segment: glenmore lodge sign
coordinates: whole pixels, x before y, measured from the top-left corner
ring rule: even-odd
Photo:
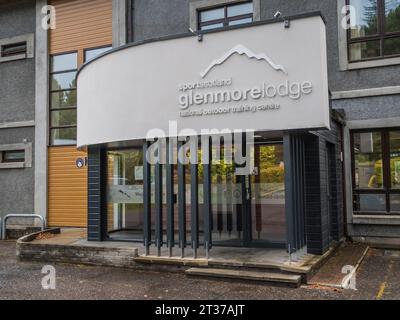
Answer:
[[[292,21],[290,28],[285,28],[281,22],[250,25],[246,27],[205,34],[201,43],[195,36],[185,36],[172,39],[161,39],[128,46],[109,53],[85,66],[78,75],[78,146],[147,138],[148,131],[158,129],[173,137],[188,129],[198,132],[205,130],[249,130],[261,131],[330,128],[326,51],[326,37],[325,24],[320,16],[311,16]],[[171,120],[177,123],[177,133],[168,133]]]

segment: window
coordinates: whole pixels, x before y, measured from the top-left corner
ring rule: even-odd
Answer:
[[[353,157],[353,183],[354,205],[354,211],[357,213],[369,214],[367,213],[377,214],[381,213],[388,214],[400,214],[400,130],[392,130],[386,129],[381,130],[353,132],[351,137],[352,141]]]
[[[1,58],[14,56],[21,55],[26,55],[27,47],[27,46],[26,42],[21,42],[23,43],[11,44],[3,45],[1,49]]]
[[[348,30],[348,54],[350,63],[396,56],[400,56],[400,0],[346,0],[347,4],[353,6],[355,9],[354,21],[352,16],[350,16],[350,25],[355,26]]]
[[[86,49],[85,52],[85,62],[87,62],[94,59],[98,56],[112,49],[112,47],[111,46],[107,46],[105,47],[90,49]]]
[[[76,89],[77,59],[77,52],[51,56],[50,77],[50,141],[51,145],[72,145],[76,144],[76,136],[77,114],[76,110],[77,100]]]
[[[2,163],[7,163],[24,162],[25,160],[25,150],[16,150],[14,151],[2,151]]]
[[[0,170],[7,169],[15,169],[32,168],[32,143],[25,142],[23,143],[12,144],[4,145],[0,145]]]
[[[25,34],[27,35],[22,35],[10,38],[0,39],[0,63],[23,59],[32,58],[34,57],[34,34]]]
[[[202,10],[198,11],[198,30],[210,30],[215,29],[242,24],[249,23],[253,21],[253,4],[254,3],[250,2],[243,3],[225,6],[209,9]]]

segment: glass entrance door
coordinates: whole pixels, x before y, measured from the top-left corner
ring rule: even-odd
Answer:
[[[251,195],[250,199],[250,209],[251,243],[263,245],[285,245],[286,239],[285,193],[284,172],[283,143],[256,144],[252,153],[254,160],[254,172],[250,179],[251,183],[250,190]]]

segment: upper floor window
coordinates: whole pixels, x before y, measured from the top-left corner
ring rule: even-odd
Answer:
[[[1,161],[4,163],[9,163],[14,162],[12,163],[18,162],[22,162],[22,164],[25,160],[25,150],[14,150],[12,151],[2,151],[2,157]]]
[[[78,60],[76,51],[72,53],[54,55],[51,57],[50,76],[50,141],[51,145],[72,145],[76,144],[77,122],[77,114],[76,109],[77,103],[76,86],[77,62]]]
[[[25,59],[34,57],[34,34],[25,34],[27,35],[22,35],[4,39],[0,39],[0,63],[13,61]]]
[[[86,49],[84,54],[84,58],[85,62],[87,62],[94,59],[100,55],[112,49],[112,47],[111,46],[107,46],[105,47],[96,48],[90,49]]]
[[[3,45],[1,49],[1,57],[8,57],[22,55],[26,55],[27,47],[26,41],[21,43],[19,43]]]
[[[346,0],[347,4],[355,8],[354,15],[350,15],[350,25],[352,26],[348,31],[348,54],[350,62],[356,62],[389,57],[400,56],[400,0]]]
[[[221,28],[253,22],[253,2],[246,2],[244,3],[230,5],[209,9],[205,9],[198,12],[198,30],[208,30]]]

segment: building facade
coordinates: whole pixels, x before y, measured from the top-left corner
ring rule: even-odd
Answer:
[[[293,252],[306,248],[309,253],[324,254],[333,242],[348,236],[356,240],[375,243],[398,244],[400,240],[400,129],[400,0],[370,0],[304,1],[242,0],[151,0],[41,1],[20,1],[0,13],[9,19],[15,16],[15,9],[31,17],[21,22],[21,34],[36,33],[36,58],[0,64],[1,72],[16,74],[7,69],[31,63],[31,77],[36,79],[36,93],[28,88],[20,88],[28,93],[23,98],[14,98],[11,104],[23,108],[20,99],[33,102],[36,107],[16,113],[10,111],[9,90],[0,106],[5,109],[1,141],[6,146],[16,144],[17,151],[25,150],[25,168],[0,170],[6,179],[14,179],[8,175],[22,175],[17,180],[18,200],[23,195],[23,202],[14,200],[6,182],[0,190],[5,203],[4,212],[34,212],[46,216],[51,226],[74,227],[88,227],[89,240],[110,240],[137,241],[157,246],[191,246],[206,245],[206,239],[217,245],[240,246],[279,246]],[[203,48],[214,39],[246,30],[250,33],[259,28],[273,28],[279,24],[282,43],[286,43],[285,33],[296,32],[297,25],[317,17],[324,21],[325,41],[302,40],[317,53],[326,45],[325,54],[330,113],[329,126],[312,127],[300,126],[294,129],[282,120],[281,127],[260,126],[254,135],[255,147],[249,151],[254,161],[254,170],[246,175],[234,175],[231,167],[223,161],[207,165],[146,165],[144,152],[152,145],[143,140],[146,132],[133,134],[126,124],[126,134],[113,139],[111,131],[124,130],[123,117],[130,115],[129,110],[110,125],[93,128],[103,139],[89,140],[90,123],[80,121],[91,106],[76,101],[76,88],[84,94],[91,88],[77,86],[75,78],[78,69],[87,62],[77,79],[94,75],[107,63],[117,66],[124,55],[133,57],[141,50],[164,43],[170,43],[163,50],[175,50],[173,44],[190,36]],[[157,114],[148,114],[131,101],[121,101],[124,86],[117,77],[109,87],[116,106],[109,108],[109,122],[118,114],[118,107],[127,103],[134,112],[130,120],[134,128],[140,128],[146,117],[157,119]],[[56,11],[56,30],[41,30],[44,5],[52,5]],[[142,84],[161,76],[155,71],[142,72]],[[24,129],[11,129],[9,123],[23,122]],[[151,70],[152,61],[135,68]],[[3,89],[10,85],[10,80],[2,76]],[[86,141],[77,147],[77,133]],[[33,149],[32,164],[29,169],[29,148]],[[293,54],[287,65],[297,61],[298,56]],[[103,117],[99,108],[91,117]],[[33,32],[22,26],[30,21]],[[0,39],[21,35],[3,34]],[[158,91],[160,106],[165,97]],[[96,93],[92,96],[106,97],[104,92]],[[267,41],[260,35],[255,35],[260,42]],[[36,14],[23,6],[35,8]],[[117,71],[124,75],[124,65]]]
[[[34,213],[34,179],[35,123],[35,36],[36,29],[35,12],[35,1],[0,1],[0,117],[0,200],[1,204],[0,213],[0,218],[11,213]]]

